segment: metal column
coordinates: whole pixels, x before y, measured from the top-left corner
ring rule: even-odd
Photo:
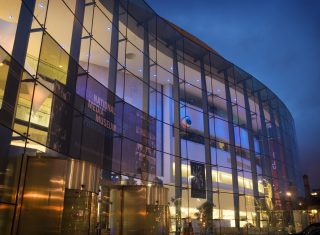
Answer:
[[[252,122],[251,113],[248,95],[246,86],[246,82],[244,80],[243,85],[243,91],[245,107],[246,117],[246,125],[248,133],[248,138],[250,154],[250,159],[252,176],[253,192],[254,199],[255,203],[256,212],[257,212],[256,221],[257,226],[260,227],[260,216],[259,212],[256,211],[259,206],[258,202],[259,200],[258,181],[257,176],[256,161],[255,154],[254,139],[252,127]]]
[[[67,75],[66,88],[71,93],[69,104],[74,105],[76,93],[76,88],[78,76],[79,66],[78,66],[81,48],[81,43],[83,24],[85,9],[85,0],[77,0],[75,8],[75,16],[73,24],[72,33],[71,43],[70,48],[70,54],[69,58]],[[66,121],[69,122],[66,141],[67,141],[67,154],[70,154],[71,145],[72,131],[73,128],[79,128],[77,127],[73,127],[73,115],[77,114],[72,111],[68,112],[68,117],[66,117]]]
[[[143,111],[148,114],[149,114],[149,101],[150,95],[149,91],[150,79],[150,69],[149,50],[149,37],[148,26],[147,21],[144,26],[144,49],[143,54],[144,52],[143,59],[143,101],[142,99],[143,105]]]
[[[271,200],[273,205],[274,205],[274,193],[273,180],[271,170],[272,165],[271,164],[270,153],[269,149],[268,136],[265,118],[264,112],[263,103],[260,92],[259,90],[257,94],[258,98],[258,103],[260,115],[261,125],[261,132],[262,132],[260,136],[262,140],[263,148],[263,154],[264,154],[263,158],[263,162],[264,166],[263,168],[265,173],[264,178],[263,180],[268,182],[271,186],[272,196],[273,197],[267,200]],[[274,223],[274,221],[271,214],[269,214],[271,222]],[[263,184],[267,184],[264,181]],[[265,176],[266,177],[268,178],[266,180]],[[275,224],[272,225],[275,226]]]
[[[235,138],[234,131],[233,118],[232,107],[230,91],[229,85],[228,74],[226,70],[224,72],[225,89],[227,104],[228,129],[229,133],[229,145],[231,161],[232,173],[233,194],[234,200],[235,225],[238,229],[240,226],[240,222],[239,203],[239,192],[238,181],[237,162],[235,150]]]
[[[111,34],[110,53],[109,68],[108,85],[107,102],[115,108],[115,99],[117,79],[118,65],[118,61],[117,63],[118,58],[119,36],[119,11],[120,5],[119,0],[113,0],[113,7],[112,30]],[[103,175],[106,179],[110,179],[111,175],[112,168],[113,148],[113,143],[114,133],[111,134],[105,133],[104,153],[103,166],[104,172],[103,170]],[[114,122],[114,118],[112,115],[109,120],[112,124]]]
[[[30,32],[32,24],[33,18],[33,13],[35,8],[36,0],[31,0],[27,1],[22,1],[21,6],[19,17],[12,53],[12,57],[23,67],[24,67],[27,51],[29,40]],[[7,79],[3,97],[3,104],[1,110],[1,116],[2,122],[6,124],[8,127],[12,127],[14,123],[14,119],[16,110],[16,106],[18,97],[22,73],[22,69],[17,67],[12,67],[10,66]]]
[[[109,71],[108,82],[108,87],[111,92],[116,93],[117,70],[117,66],[118,62],[117,63],[118,56],[119,36],[119,31],[118,33],[119,25],[119,0],[114,0],[112,24],[111,40],[110,49]]]
[[[181,228],[181,208],[182,196],[181,165],[181,152],[180,129],[180,87],[178,67],[177,49],[174,46],[173,53],[173,90],[174,112],[174,155],[175,161],[174,159],[175,165],[175,189],[176,211],[176,234],[180,234]]]
[[[271,181],[270,183],[272,186],[272,182],[271,167],[270,154],[268,140],[268,136],[265,118],[263,106],[263,103],[261,99],[261,95],[259,91],[258,94],[258,103],[260,115],[261,125],[261,134],[263,144],[264,164],[265,165],[264,169],[267,177],[269,177]]]
[[[3,101],[0,113],[2,123],[9,128],[0,128],[3,130],[0,134],[0,154],[1,158],[0,165],[0,172],[5,172],[8,165],[8,157],[10,149],[10,145],[12,134],[12,130],[14,126],[15,117],[21,80],[23,73],[23,68],[25,63],[33,19],[33,13],[35,8],[36,0],[31,0],[27,1],[23,1],[21,5],[15,38],[12,53],[12,57],[17,61],[16,63],[12,58],[10,64],[3,96]],[[26,160],[22,155],[21,159],[20,166],[15,169],[20,169],[18,173],[20,177],[16,190],[15,210],[12,221],[11,234],[15,234],[17,228],[20,215],[24,175]],[[5,174],[0,174],[0,182],[5,182]],[[21,65],[17,67],[17,62]]]
[[[205,155],[206,177],[206,192],[207,202],[211,205],[210,210],[211,208],[210,214],[210,219],[209,217],[210,224],[206,226],[208,227],[210,232],[212,232],[212,220],[213,198],[213,192],[212,179],[211,150],[210,141],[209,120],[208,98],[206,80],[203,60],[200,61],[201,77],[202,101],[203,116],[204,128],[204,135]]]
[[[281,192],[284,196],[286,194],[283,192],[284,186],[280,176],[281,176],[281,169],[279,163],[279,158],[280,158],[278,142],[277,137],[277,130],[275,122],[275,119],[272,106],[269,100],[268,102],[269,112],[270,116],[271,128],[271,141],[273,142],[274,150],[274,156],[272,156],[274,159],[276,161],[274,166],[272,167],[276,166],[277,177],[276,181],[277,180],[279,184],[280,189],[279,187],[280,200],[281,204],[277,205],[279,207],[275,209],[282,209],[282,205],[284,204],[283,198],[281,196]]]

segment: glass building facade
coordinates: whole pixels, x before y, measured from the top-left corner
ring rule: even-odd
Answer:
[[[302,185],[300,180],[294,122],[290,112],[274,93],[252,76],[227,60],[198,39],[159,16],[143,0],[0,0],[0,217],[0,234],[181,234],[217,234],[280,234],[300,227],[295,211],[297,200],[302,193]]]

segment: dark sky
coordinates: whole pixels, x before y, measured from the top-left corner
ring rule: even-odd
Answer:
[[[180,0],[146,0],[149,5],[160,15],[191,33],[206,43],[227,59],[254,76],[272,90],[288,107],[294,118],[296,126],[301,169],[302,174],[309,174],[311,188],[320,188],[320,79],[320,0],[278,0],[258,1],[254,0],[248,1],[226,0]]]

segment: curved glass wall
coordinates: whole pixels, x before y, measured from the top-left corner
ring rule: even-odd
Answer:
[[[160,17],[142,1],[40,0],[1,2],[0,21],[0,130],[1,134],[0,185],[0,234],[66,233],[74,234],[178,234],[193,230],[194,234],[234,234],[240,232],[266,234],[276,231],[280,233],[300,228],[296,213],[301,187],[297,166],[297,151],[293,118],[286,107],[270,90],[249,74],[225,59],[197,39]]]

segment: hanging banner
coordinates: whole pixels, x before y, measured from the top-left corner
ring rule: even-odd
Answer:
[[[124,118],[123,135],[129,139],[123,141],[124,146],[125,146],[122,150],[122,172],[128,175],[142,179],[144,181],[150,181],[154,180],[156,172],[156,149],[155,151],[156,143],[156,120],[147,114],[129,104],[124,103]]]
[[[190,161],[191,171],[191,197],[194,198],[201,198],[205,199],[206,197],[205,175],[205,165],[201,163]]]
[[[68,148],[68,133],[70,133],[70,126],[65,120],[72,118],[72,109],[70,109],[67,103],[70,102],[70,94],[67,90],[64,85],[57,81],[54,81],[54,95],[52,101],[50,121],[48,134],[47,145],[56,151],[62,153],[67,154]]]

